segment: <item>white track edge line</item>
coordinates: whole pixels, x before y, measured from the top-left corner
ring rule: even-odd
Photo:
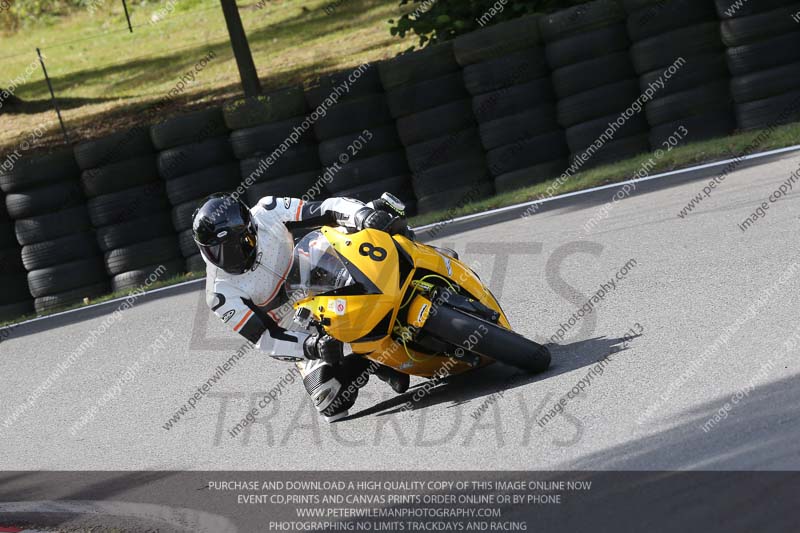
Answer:
[[[35,318],[22,322],[3,327],[2,329],[11,328],[15,328],[24,325],[79,312],[124,301],[130,296],[125,296],[99,303],[89,305],[40,317]],[[154,294],[168,290],[171,290],[188,285],[205,281],[204,279],[198,279],[182,282],[177,284],[150,290],[138,295],[137,298]]]
[[[590,193],[611,188],[663,178],[728,164],[738,161],[746,161],[763,158],[768,156],[800,150],[800,145],[792,146],[730,159],[718,161],[644,177],[566,193],[548,198],[530,201],[494,209],[489,211],[467,215],[414,228],[415,231],[422,231],[439,226],[443,226],[484,217],[529,206]],[[28,324],[33,323],[124,301],[128,297],[121,297],[116,299],[32,319],[3,328],[13,328]],[[203,279],[182,282],[178,284],[147,291],[138,297],[150,295],[196,283],[202,283]]]
[[[454,223],[470,220],[534,205],[590,193],[611,188],[619,187],[624,185],[658,179],[719,166],[723,166],[738,161],[748,161],[782,153],[800,150],[800,145],[777,149],[761,153],[703,164],[645,177],[623,181],[567,193],[547,198],[530,201],[463,216],[422,226],[414,229],[416,231],[422,231],[440,226],[444,226]]]

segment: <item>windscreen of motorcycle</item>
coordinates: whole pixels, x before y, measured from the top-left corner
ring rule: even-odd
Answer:
[[[294,250],[293,264],[287,277],[286,284],[287,291],[293,301],[315,296],[354,284],[354,280],[348,271],[342,259],[321,231],[316,230],[309,233],[298,242]]]

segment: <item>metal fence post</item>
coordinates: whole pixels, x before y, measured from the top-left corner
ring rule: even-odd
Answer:
[[[68,134],[56,99],[51,81],[47,72],[43,57],[39,48],[37,47],[36,49],[39,60],[43,70],[44,76],[50,92],[52,102],[58,117],[62,132],[66,143],[70,142]]]
[[[130,33],[133,33],[133,31],[130,18],[129,13],[127,6],[126,0],[122,0],[123,7],[127,22]]]

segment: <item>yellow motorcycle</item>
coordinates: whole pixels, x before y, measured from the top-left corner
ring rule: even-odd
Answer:
[[[349,345],[352,352],[406,374],[423,377],[455,375],[496,361],[531,372],[542,372],[549,367],[551,357],[547,348],[514,332],[496,299],[470,268],[457,259],[456,255],[404,237],[371,229],[349,234],[332,227],[323,227],[306,235],[295,246],[294,261],[286,283],[295,309],[295,321],[305,327],[314,327]]]

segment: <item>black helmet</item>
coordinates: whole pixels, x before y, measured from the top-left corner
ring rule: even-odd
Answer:
[[[248,207],[241,201],[228,194],[218,193],[208,197],[194,214],[192,227],[194,239],[206,260],[230,274],[241,274],[252,268],[256,256],[257,228],[253,221]]]

